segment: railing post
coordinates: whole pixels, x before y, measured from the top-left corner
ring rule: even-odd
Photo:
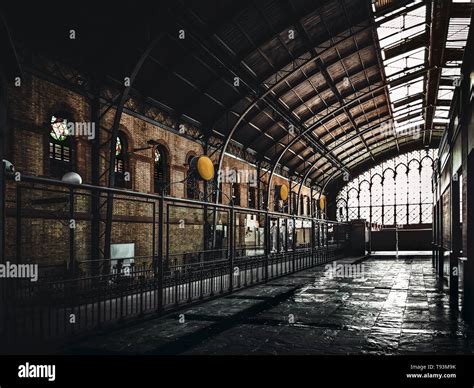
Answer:
[[[311,266],[313,267],[315,264],[315,220],[313,219],[311,219]]]
[[[75,271],[75,246],[74,242],[75,236],[75,229],[76,225],[75,224],[76,220],[74,220],[74,191],[72,187],[69,190],[69,214],[70,218],[68,223],[69,231],[69,272],[72,276]]]
[[[144,274],[142,274],[139,279],[140,285],[140,311],[139,316],[143,316],[144,314],[144,299],[143,301],[144,295],[145,281]]]
[[[295,268],[296,252],[296,218],[294,217],[291,219],[293,220],[292,239],[292,272],[295,272]]]
[[[189,304],[192,300],[192,286],[193,274],[193,270],[191,266],[190,266],[188,274],[187,272],[188,280],[188,302]]]
[[[449,277],[450,295],[450,303],[457,307],[459,300],[459,267],[458,258],[460,255],[460,251],[462,248],[462,232],[460,226],[460,193],[459,180],[451,178],[450,191],[451,191],[450,195],[451,199],[450,203],[451,235],[451,240],[450,263],[449,267],[450,273]]]
[[[158,296],[158,312],[160,315],[163,311],[163,290],[164,286],[163,282],[164,278],[163,269],[163,255],[164,251],[163,249],[164,215],[164,202],[163,191],[159,199],[158,220],[158,260],[157,264]]]
[[[22,214],[22,198],[21,187],[19,183],[16,186],[16,257],[17,263],[21,263],[22,249],[22,222],[21,218]]]
[[[230,210],[229,231],[229,292],[233,291],[234,266],[235,244],[234,240],[235,236],[234,233],[234,219],[235,217],[233,203],[232,201],[232,206]]]
[[[3,160],[3,150],[0,146],[0,264],[4,264],[6,260],[5,255],[5,240],[6,236],[5,221],[5,213],[6,191],[6,177],[4,165]],[[7,299],[5,294],[6,288],[6,282],[1,282],[0,287],[0,314],[3,318],[0,322],[0,339],[6,332],[7,318],[7,314],[8,310],[6,304]],[[0,137],[1,133],[2,128],[0,128]]]
[[[264,264],[265,270],[265,282],[269,281],[268,280],[268,267],[269,263],[270,247],[270,220],[269,216],[268,211],[265,214],[265,226],[264,230],[265,236],[265,260]]]

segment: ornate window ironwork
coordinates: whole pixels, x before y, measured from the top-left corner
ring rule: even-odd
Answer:
[[[115,186],[119,188],[126,188],[126,182],[125,178],[126,172],[127,150],[127,144],[126,139],[124,135],[120,133],[117,137],[115,153]]]
[[[49,134],[49,148],[50,172],[53,177],[60,178],[67,172],[72,171],[72,140],[67,127],[67,121],[65,118],[53,115],[50,122],[51,124]]]
[[[157,146],[153,151],[154,171],[154,189],[155,193],[161,193],[168,194],[168,165],[167,161],[168,157],[166,150],[161,146]]]
[[[186,195],[188,199],[199,199],[199,184],[190,167],[191,166],[191,162],[194,157],[192,154],[188,159],[187,161],[188,169],[186,180]]]
[[[252,186],[249,182],[248,185],[248,207],[251,208],[255,209],[257,204],[256,193],[256,187]]]
[[[382,163],[361,174],[345,185],[336,197],[337,211],[337,220],[346,221],[353,219],[365,219],[372,223],[383,225],[398,225],[432,223],[432,200],[431,179],[433,171],[433,162],[437,156],[437,149],[429,149],[405,153]]]
[[[231,197],[234,205],[236,206],[240,206],[240,187],[239,183],[235,182],[232,182],[231,185]],[[238,176],[236,172],[236,177]]]

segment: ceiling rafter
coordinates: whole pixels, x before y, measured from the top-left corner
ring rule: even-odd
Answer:
[[[332,78],[328,72],[326,67],[320,57],[315,63],[319,71],[323,76],[326,82],[329,86],[332,92],[336,98],[340,106],[343,106],[344,102]],[[299,20],[296,17],[295,19],[294,10],[292,6],[291,0],[288,0],[289,7],[291,14],[291,18],[297,30],[302,37],[305,44],[311,52],[313,56],[317,56],[317,52],[311,44],[311,39],[310,39],[306,30]],[[354,120],[349,110],[343,107],[343,109],[355,131],[358,131],[357,125]],[[320,12],[320,17],[323,24],[329,36],[331,36],[330,41],[333,43],[331,33],[326,24],[323,17]],[[365,142],[362,137],[361,138],[364,143],[369,154],[370,154],[370,150]],[[341,58],[338,53],[339,61]],[[375,160],[371,154],[371,157]]]
[[[206,47],[195,31],[192,31],[188,25],[188,35],[194,35],[193,40],[203,48],[210,55],[216,60],[220,62],[232,76],[238,76],[241,82],[242,83],[249,88],[252,94],[258,94],[259,84],[256,86],[250,86],[255,82],[259,82],[254,79],[249,79],[253,75],[245,76],[241,75],[242,70],[248,72],[248,69],[240,64],[238,66],[241,70],[233,69],[231,64],[226,63],[226,60],[218,57],[210,48]],[[278,114],[282,116],[284,120],[291,124],[301,132],[301,123],[297,122],[293,117],[278,106],[279,104],[275,102],[267,95],[263,101]],[[343,165],[333,157],[328,155],[327,151],[324,150],[325,146],[320,143],[318,139],[310,139],[311,144],[316,147],[316,152],[318,152],[332,163],[334,163],[339,166]],[[178,15],[174,15],[176,18],[178,21]],[[199,17],[196,14],[195,17]]]

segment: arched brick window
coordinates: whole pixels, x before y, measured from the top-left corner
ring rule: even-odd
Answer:
[[[158,145],[160,146],[155,147],[153,151],[154,173],[153,177],[154,185],[154,189],[155,193],[163,193],[168,194],[169,190],[169,176],[168,157],[168,153],[164,146]]]
[[[115,158],[115,187],[121,188],[125,188],[129,186],[127,181],[127,177],[130,178],[128,170],[128,143],[127,138],[123,132],[119,132],[116,143]]]
[[[51,116],[50,120],[49,137],[49,150],[50,172],[51,176],[60,179],[64,174],[73,170],[73,143],[72,134],[69,133],[68,126],[67,114],[63,113],[58,113]]]

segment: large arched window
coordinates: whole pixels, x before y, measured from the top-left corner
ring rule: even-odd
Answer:
[[[431,223],[432,194],[431,189],[431,178],[433,171],[433,162],[437,156],[437,149],[428,149],[406,153],[386,161],[358,176],[344,186],[337,195],[336,203],[338,208],[336,213],[338,221],[345,221],[361,218],[371,222],[386,225],[403,225],[410,224]]]
[[[240,185],[237,178],[238,177],[238,173],[239,172],[235,171],[233,182],[231,182],[231,196],[234,206],[240,206]]]
[[[153,177],[154,187],[154,192],[168,194],[169,181],[168,178],[168,155],[165,148],[162,146],[156,146],[153,151],[154,173]]]
[[[297,197],[297,193],[292,191],[291,194],[291,214],[296,215],[297,213],[297,204],[298,206]]]
[[[64,114],[60,114],[56,115],[52,115],[50,120],[49,139],[49,149],[50,171],[51,176],[60,179],[65,173],[73,170],[72,155],[73,144],[71,135],[68,130],[67,121]]]
[[[395,179],[395,173],[393,167],[387,167],[383,172],[383,183],[382,187],[383,191],[383,225],[395,225],[395,200],[396,196]]]
[[[407,204],[409,203],[408,199],[409,181],[409,177],[407,174],[407,167],[404,163],[400,163],[396,168],[396,175],[395,179],[396,191],[396,216],[397,224],[403,225],[407,224],[408,209]]]
[[[247,193],[248,201],[248,207],[251,208],[255,209],[257,206],[256,191],[256,187],[254,186],[250,183],[249,182],[247,187],[248,189]]]
[[[119,133],[117,137],[116,143],[115,156],[115,187],[122,188],[127,187],[127,183],[129,176],[127,170],[127,162],[128,156],[127,148],[128,146],[126,137],[123,133]]]
[[[410,224],[416,223],[420,223],[420,215],[421,211],[420,204],[420,196],[421,191],[420,182],[420,164],[418,160],[411,160],[408,165],[408,219]],[[429,187],[431,188],[431,184]]]
[[[188,170],[186,180],[186,194],[187,198],[192,199],[199,199],[199,186],[198,182],[196,178],[192,172],[190,166],[191,166],[191,162],[194,157],[193,155],[190,155],[187,160]]]

